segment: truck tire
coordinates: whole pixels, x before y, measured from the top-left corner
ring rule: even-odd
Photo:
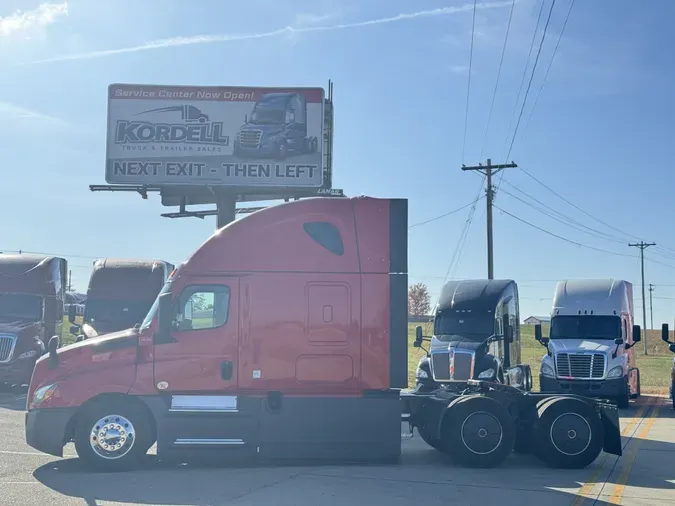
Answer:
[[[417,426],[417,431],[422,440],[427,444],[438,451],[442,451],[440,444],[440,440],[432,437],[428,429],[424,426]]]
[[[625,409],[629,407],[630,395],[630,390],[628,382],[628,377],[626,377],[625,382],[625,392],[621,394],[617,397],[617,404],[620,409]]]
[[[153,443],[151,424],[146,413],[131,402],[118,398],[110,398],[95,401],[85,407],[79,416],[75,431],[75,447],[78,455],[87,465],[96,470],[105,472],[130,470],[137,466]]]
[[[450,404],[442,423],[442,447],[456,463],[463,466],[472,467],[489,468],[501,465],[511,453],[514,447],[516,436],[516,429],[514,421],[504,406],[490,398],[477,395],[471,395],[462,397]]]
[[[539,403],[538,408],[538,418],[535,423],[532,443],[532,447],[536,456],[550,467],[568,469],[577,469],[584,468],[595,460],[602,449],[603,443],[603,427],[598,415],[593,408],[584,402],[574,398],[554,397]]]

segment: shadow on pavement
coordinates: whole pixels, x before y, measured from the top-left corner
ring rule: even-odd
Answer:
[[[400,462],[387,465],[378,464],[326,465],[305,462],[281,465],[226,465],[221,461],[205,460],[182,464],[159,461],[156,456],[148,455],[138,470],[125,473],[92,473],[77,459],[66,459],[43,465],[32,474],[40,483],[63,495],[81,498],[91,505],[97,500],[125,503],[181,505],[221,504],[255,493],[250,499],[261,497],[269,487],[276,487],[274,493],[282,493],[312,503],[312,497],[330,492],[337,498],[348,498],[360,490],[384,501],[407,494],[406,490],[416,490],[422,503],[427,489],[433,498],[453,492],[431,491],[431,485],[458,489],[466,497],[484,503],[500,497],[508,502],[510,496],[540,501],[542,492],[546,492],[552,505],[567,504],[573,501],[582,485],[607,482],[601,493],[599,486],[592,489],[594,496],[601,495],[593,504],[602,506],[617,489],[617,480],[626,487],[624,503],[629,501],[629,491],[642,497],[660,497],[675,493],[675,468],[671,465],[675,458],[675,443],[661,433],[670,421],[658,422],[664,418],[675,418],[675,413],[668,399],[661,399],[658,412],[648,409],[637,419],[629,433],[634,437],[623,437],[624,455],[619,458],[603,453],[589,467],[579,470],[548,469],[535,456],[514,454],[499,469],[477,470],[458,467],[446,456],[428,446],[418,437],[404,443]],[[641,406],[653,399],[643,398],[620,413],[625,422],[638,414]],[[645,430],[649,430],[649,439],[641,439]],[[438,504],[432,498],[428,504]]]
[[[16,411],[23,411],[26,407],[26,400],[27,386],[11,386],[4,384],[6,385],[0,385],[0,408],[8,409]]]
[[[244,467],[206,461],[184,464],[163,463],[150,454],[139,469],[126,473],[91,473],[76,459],[68,459],[50,463],[37,469],[33,474],[38,481],[58,493],[92,502],[96,500],[126,503],[182,505],[223,503],[294,479],[312,480],[314,492],[342,483],[339,496],[353,486],[378,490],[406,487],[425,488],[438,485],[463,489],[462,493],[477,498],[496,494],[506,498],[510,494],[537,495],[548,492],[568,502],[574,498],[577,489],[586,482],[604,482],[617,461],[613,455],[601,454],[594,464],[585,469],[577,470],[548,469],[534,456],[513,454],[502,467],[489,470],[475,470],[454,466],[449,458],[419,440],[419,444],[406,444],[400,463],[387,465],[321,465],[302,463],[275,466],[262,464]],[[667,481],[675,478],[675,471],[664,462],[675,455],[675,444],[659,442],[659,452],[669,452],[662,461],[664,465],[655,464],[644,470],[643,458],[633,464],[627,486],[659,490],[662,494],[675,490],[675,485]],[[615,476],[619,476],[622,465],[626,467],[631,445],[616,465]],[[604,488],[610,496],[616,485],[610,481]],[[594,477],[595,471],[604,463],[601,471]],[[296,492],[301,498],[304,494],[299,487]],[[610,504],[598,499],[595,504]]]

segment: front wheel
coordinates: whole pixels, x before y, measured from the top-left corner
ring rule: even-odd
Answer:
[[[621,394],[617,397],[617,404],[620,409],[625,409],[629,407],[629,403],[631,395],[630,391],[630,387],[628,377],[626,377],[625,388],[625,392]]]
[[[84,408],[75,431],[75,446],[79,457],[94,469],[101,471],[120,471],[132,469],[138,465],[152,443],[152,432],[150,422],[145,414],[129,401],[115,399],[96,402]]]

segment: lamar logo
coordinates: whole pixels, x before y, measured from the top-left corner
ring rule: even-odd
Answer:
[[[136,116],[157,113],[172,113],[180,117],[181,123],[175,122],[154,122],[147,120],[132,121],[128,120],[118,120],[116,125],[115,138],[115,144],[162,143],[176,143],[227,146],[229,145],[229,136],[223,135],[224,126],[223,122],[211,122],[208,116],[195,106],[187,105],[180,105],[147,110],[136,114]]]

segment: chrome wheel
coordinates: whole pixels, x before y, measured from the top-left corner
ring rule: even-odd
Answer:
[[[90,433],[90,443],[91,447],[96,454],[102,458],[110,460],[119,459],[127,455],[134,445],[135,441],[135,430],[133,424],[126,418],[119,415],[112,414],[99,419],[92,427]]]

